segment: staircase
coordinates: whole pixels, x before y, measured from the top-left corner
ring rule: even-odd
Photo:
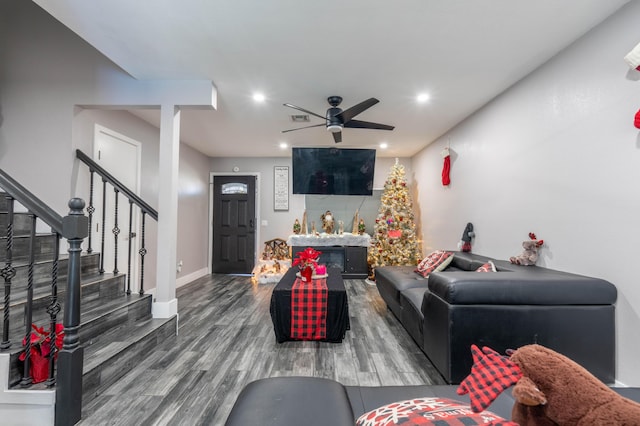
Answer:
[[[168,319],[152,319],[151,314],[152,295],[125,294],[125,274],[99,273],[100,253],[82,254],[81,261],[81,315],[79,336],[81,345],[84,349],[82,401],[85,405],[123,376],[158,345],[176,336],[177,322],[175,317]],[[30,214],[15,211],[14,215],[12,256],[16,274],[11,283],[11,303],[9,314],[11,347],[0,353],[9,356],[8,371],[0,371],[0,379],[6,376],[7,383],[0,383],[0,419],[11,419],[12,407],[17,400],[25,399],[22,407],[28,406],[30,398],[37,398],[37,392],[52,392],[42,383],[25,388],[20,384],[23,374],[22,362],[18,358],[22,349],[22,341],[26,332],[26,305],[29,268],[29,252],[32,221]],[[49,329],[50,317],[46,310],[50,302],[53,259],[57,244],[56,234],[37,232],[35,239],[35,262],[33,266],[33,323]],[[57,317],[57,322],[62,323],[67,279],[67,257],[62,255],[58,263],[58,297],[62,310]],[[4,195],[0,193],[0,268],[4,266],[6,253],[7,205]],[[35,424],[48,424],[41,416],[34,416]],[[21,412],[20,424],[30,424],[24,422],[29,410]],[[61,251],[66,253],[67,243],[63,238],[60,242]],[[3,286],[0,278],[0,293]],[[0,368],[6,368],[1,362]]]

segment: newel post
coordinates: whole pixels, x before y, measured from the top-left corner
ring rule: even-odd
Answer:
[[[68,204],[70,210],[69,214],[63,218],[63,229],[62,236],[67,239],[69,244],[68,279],[63,322],[64,332],[63,348],[58,355],[57,383],[55,417],[55,426],[73,425],[81,419],[82,401],[82,385],[83,349],[80,345],[79,337],[80,315],[81,244],[88,233],[88,218],[82,213],[86,203],[81,198],[72,198]]]

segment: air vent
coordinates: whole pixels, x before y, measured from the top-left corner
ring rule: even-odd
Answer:
[[[309,115],[306,115],[300,114],[302,115],[291,115],[291,121],[294,122],[310,122]]]

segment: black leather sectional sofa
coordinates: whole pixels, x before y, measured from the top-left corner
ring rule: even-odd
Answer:
[[[352,426],[361,415],[389,403],[416,398],[441,397],[469,403],[468,395],[461,396],[456,394],[457,385],[382,386],[376,387],[352,386],[344,386],[335,381],[322,378],[306,377],[275,377],[257,380],[248,384],[239,395],[226,422],[226,426],[246,426],[250,425],[271,426]],[[506,389],[487,409],[504,419],[510,419],[514,402],[510,389]],[[640,388],[615,388],[616,392],[629,399],[640,401]]]
[[[501,353],[528,344],[537,343],[562,353],[580,364],[605,383],[613,383],[615,379],[615,306],[617,291],[614,285],[604,280],[533,266],[521,266],[471,253],[455,252],[453,260],[444,271],[433,273],[426,279],[414,272],[415,266],[389,266],[376,268],[376,284],[380,294],[389,308],[436,367],[448,383],[458,383],[468,375],[472,365],[470,345],[487,346]],[[498,272],[474,272],[488,260],[493,260]]]
[[[412,386],[385,386],[375,387],[345,386],[333,380],[311,377],[276,377],[258,380],[248,384],[239,395],[226,422],[226,426],[245,426],[249,425],[274,426],[279,425],[330,426],[354,425],[356,420],[363,414],[382,406],[393,402],[416,398],[436,397],[447,398],[468,403],[468,397],[456,395],[456,386],[441,385],[437,386],[420,385]],[[514,401],[508,389],[490,406],[489,410],[504,418],[510,419]]]

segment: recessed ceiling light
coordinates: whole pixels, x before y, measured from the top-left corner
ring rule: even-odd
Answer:
[[[425,93],[422,93],[417,96],[417,100],[419,103],[423,103],[427,102],[430,98],[429,94]]]
[[[253,96],[253,100],[257,102],[264,102],[265,100],[266,99],[264,94],[260,93],[254,93]]]
[[[285,142],[281,142],[279,145],[280,148],[282,149],[286,149],[288,146],[289,145]]]
[[[388,144],[386,143],[382,143],[378,146],[382,149],[386,149],[388,146]]]

